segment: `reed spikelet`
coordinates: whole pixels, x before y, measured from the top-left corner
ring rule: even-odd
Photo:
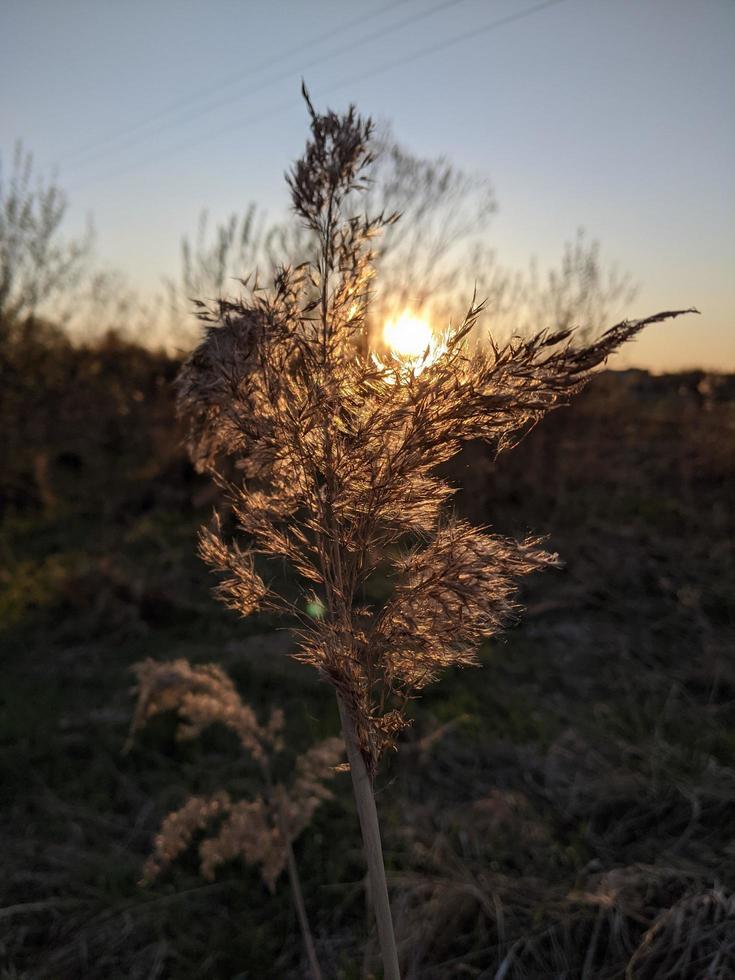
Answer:
[[[646,326],[688,311],[675,311],[617,324],[592,343],[576,346],[572,330],[542,331],[531,337],[469,347],[468,339],[484,307],[473,300],[465,316],[419,358],[371,354],[367,326],[376,237],[398,214],[361,215],[357,204],[371,161],[371,124],[351,108],[342,115],[316,112],[304,90],[311,121],[311,138],[287,178],[295,212],[317,243],[316,258],[279,271],[269,293],[254,285],[243,299],[198,307],[206,334],[181,371],[178,392],[180,412],[189,420],[189,447],[196,464],[220,482],[229,497],[240,537],[227,542],[218,519],[201,534],[200,554],[223,578],[216,590],[226,604],[246,616],[258,607],[297,619],[298,658],[313,665],[336,690],[366,849],[386,978],[399,977],[372,787],[381,756],[406,723],[407,699],[451,665],[475,663],[478,644],[515,617],[517,583],[531,572],[558,563],[537,538],[508,540],[446,514],[454,490],[436,473],[468,440],[483,439],[494,454],[512,447],[548,412],[579,392],[596,366]],[[303,602],[294,601],[266,583],[256,570],[256,556],[288,560],[302,586]],[[393,594],[381,608],[362,600],[371,578],[386,561],[391,568]],[[310,617],[306,608],[319,608],[324,614]]]
[[[297,758],[290,786],[273,782],[272,758],[284,748],[282,733],[284,718],[281,709],[273,709],[266,724],[260,724],[253,709],[241,699],[229,677],[216,665],[194,666],[182,659],[167,663],[148,659],[133,667],[137,678],[137,703],[128,741],[155,715],[174,710],[178,716],[177,738],[184,740],[195,738],[208,726],[218,722],[233,730],[245,751],[258,763],[263,777],[263,792],[251,800],[233,800],[225,790],[207,797],[193,796],[165,818],[154,843],[154,851],[144,865],[143,882],[151,882],[192,845],[195,835],[215,827],[199,844],[200,870],[205,879],[212,880],[219,865],[238,857],[259,868],[265,884],[272,892],[281,873],[288,868],[292,894],[313,976],[318,980],[321,974],[306,913],[292,844],[308,826],[317,808],[332,795],[325,782],[334,776],[345,749],[340,738],[329,738],[313,746]]]

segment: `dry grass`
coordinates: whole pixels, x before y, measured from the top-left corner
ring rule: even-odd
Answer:
[[[553,547],[568,557],[565,571],[530,582],[522,597],[528,611],[521,626],[480,653],[490,670],[450,673],[410,708],[414,722],[378,788],[399,942],[414,973],[430,978],[494,976],[512,952],[505,977],[583,976],[620,977],[655,920],[690,896],[735,891],[732,754],[735,725],[733,513],[725,504],[735,475],[735,401],[719,379],[611,375],[598,377],[572,408],[555,414],[481,480],[477,463],[453,474],[475,480],[461,506],[507,535],[548,527]],[[95,485],[66,493],[61,471],[54,486],[60,511],[4,515],[3,552],[9,573],[19,561],[27,569],[24,606],[5,584],[2,598],[18,610],[2,635],[6,655],[0,735],[6,801],[2,816],[5,862],[0,919],[0,960],[10,976],[66,978],[238,976],[302,977],[305,970],[297,921],[285,891],[271,897],[254,870],[235,864],[213,885],[200,883],[195,863],[179,863],[151,892],[136,885],[161,818],[190,793],[208,794],[225,785],[240,798],[258,792],[258,778],[239,762],[236,740],[212,729],[194,742],[174,743],[172,720],[154,718],[129,756],[121,755],[130,719],[129,667],[144,656],[211,661],[213,648],[260,715],[275,701],[283,705],[296,741],[308,745],[333,733],[337,715],[323,684],[287,656],[288,637],[260,619],[253,637],[206,598],[208,581],[191,548],[203,513],[189,502],[203,490],[180,462],[161,471],[142,501],[135,468],[161,464],[155,444],[142,451],[137,435],[148,408],[165,444],[175,439],[155,397],[139,404],[130,461],[118,453],[125,430],[105,451],[103,434],[117,424],[117,405],[95,400],[98,428],[89,434]],[[360,976],[366,925],[359,841],[346,793],[327,805],[296,849],[320,957],[328,974],[350,980]],[[36,601],[33,591],[52,553],[58,575]],[[71,420],[67,444],[75,447],[79,429]],[[718,958],[715,950],[699,971],[703,978]],[[112,353],[102,376],[115,371],[119,353]],[[95,387],[74,393],[94,400]],[[140,390],[159,390],[141,376]]]

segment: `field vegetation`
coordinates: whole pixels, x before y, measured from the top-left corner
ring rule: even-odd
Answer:
[[[92,229],[75,241],[61,237],[67,199],[53,182],[34,182],[32,158],[19,146],[8,177],[0,171],[0,753],[4,857],[0,888],[0,980],[143,978],[372,978],[398,976],[377,848],[368,848],[369,880],[357,820],[366,826],[360,771],[376,796],[400,967],[405,979],[726,980],[735,974],[735,378],[725,375],[600,371],[572,404],[539,421],[549,407],[580,389],[584,373],[648,320],[599,333],[633,297],[628,277],[601,271],[598,246],[580,234],[548,277],[512,274],[498,264],[485,232],[496,205],[491,186],[441,160],[418,161],[385,135],[373,160],[359,119],[313,113],[312,139],[290,180],[301,225],[269,225],[255,207],[182,242],[182,273],[150,309],[92,262]],[[365,342],[412,297],[417,315],[439,323],[478,269],[496,338],[518,330],[525,339],[463,356],[463,325],[410,362],[386,352],[369,358]],[[164,303],[185,347],[185,310],[196,295],[206,338],[189,359],[150,341]],[[270,297],[259,289],[222,302],[232,276],[304,256],[310,261],[282,272]],[[375,222],[334,221],[341,206],[347,218],[363,166]],[[529,339],[540,324],[564,330],[579,322],[578,347],[565,348],[566,334]],[[497,458],[468,432],[506,444],[528,428],[525,439]],[[196,555],[198,531],[201,552],[217,570],[231,573],[214,602],[212,576]],[[261,553],[226,550],[238,522]],[[443,523],[438,507],[455,487],[457,518]],[[294,604],[306,572],[315,589],[305,609]],[[180,404],[194,417],[186,432],[173,407],[177,376]],[[522,619],[507,616],[520,570]],[[267,592],[259,574],[276,568],[279,594]],[[417,547],[403,563],[394,548],[408,539]],[[306,454],[294,402],[312,437]],[[147,344],[134,340],[137,320],[145,325]]]
[[[400,955],[408,977],[727,978],[735,972],[735,767],[735,525],[735,381],[727,376],[603,372],[571,407],[554,412],[515,450],[490,467],[482,447],[468,446],[446,475],[461,486],[459,510],[507,535],[547,530],[566,567],[528,580],[522,598],[528,612],[519,626],[482,648],[483,669],[451,672],[409,707],[412,722],[376,783]],[[0,728],[4,870],[0,901],[0,958],[6,978],[301,977],[306,969],[297,919],[286,889],[267,890],[256,867],[227,863],[212,882],[201,881],[195,853],[145,887],[139,881],[161,819],[194,792],[254,796],[261,774],[242,762],[233,734],[213,726],[195,741],[176,742],[174,716],[155,717],[124,754],[134,705],[132,665],[147,659],[221,663],[262,718],[278,703],[293,754],[339,731],[332,692],[307,668],[287,658],[290,640],[267,615],[241,621],[210,598],[210,575],[194,554],[195,533],[216,502],[216,491],[188,465],[174,413],[171,387],[179,362],[113,336],[79,347],[50,325],[32,320],[6,334],[0,368],[1,493],[0,637],[3,653]],[[355,979],[375,969],[372,921],[365,907],[364,866],[348,776],[337,775],[309,830],[293,843],[319,957],[326,974]]]

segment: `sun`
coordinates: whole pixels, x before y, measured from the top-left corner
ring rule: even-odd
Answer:
[[[397,317],[386,322],[383,329],[383,342],[390,349],[392,357],[385,362],[377,352],[373,352],[372,358],[377,367],[383,372],[385,381],[391,384],[417,377],[427,368],[440,359],[447,350],[447,333],[437,336],[427,321],[405,310]]]
[[[398,318],[386,322],[383,332],[383,341],[392,349],[394,353],[404,358],[419,359],[426,351],[434,346],[435,338],[430,326],[423,320],[404,311]]]

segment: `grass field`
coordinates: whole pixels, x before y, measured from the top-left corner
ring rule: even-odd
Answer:
[[[378,796],[397,931],[407,978],[610,978],[735,977],[735,384],[733,378],[602,373],[572,408],[556,411],[516,450],[493,465],[473,445],[453,468],[461,509],[505,533],[548,532],[566,567],[529,582],[522,623],[482,651],[482,669],[451,673],[412,706],[413,725],[379,777]],[[331,692],[310,670],[288,659],[289,635],[265,618],[240,621],[210,598],[211,578],[194,554],[195,531],[217,501],[185,462],[170,405],[174,362],[113,342],[94,352],[50,347],[19,367],[0,401],[5,442],[0,549],[0,739],[3,860],[0,881],[0,961],[3,978],[287,978],[307,975],[285,877],[271,896],[254,869],[231,863],[212,884],[199,879],[193,855],[149,888],[137,883],[161,817],[191,793],[226,787],[236,796],[255,787],[257,774],[223,729],[188,744],[173,740],[173,718],[160,718],[123,754],[133,706],[131,664],[145,657],[222,663],[246,698],[264,712],[280,704],[293,751],[340,730]],[[360,837],[347,775],[337,777],[334,796],[296,845],[307,903],[326,975],[347,979],[378,975],[365,898]]]

